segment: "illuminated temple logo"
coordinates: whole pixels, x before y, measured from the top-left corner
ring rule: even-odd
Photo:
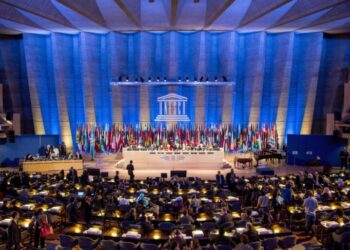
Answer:
[[[159,104],[159,116],[158,114],[155,120],[156,121],[158,122],[163,121],[169,122],[178,121],[190,121],[189,117],[186,114],[186,107],[187,97],[181,96],[174,93],[171,93],[164,96],[158,97],[157,100]]]

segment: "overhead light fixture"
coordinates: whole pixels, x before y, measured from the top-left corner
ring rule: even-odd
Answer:
[[[138,78],[136,76],[135,81],[136,82],[138,82]]]
[[[189,78],[187,76],[186,78],[186,82],[189,82]]]
[[[160,77],[157,77],[157,82],[161,81],[160,80]]]
[[[144,78],[140,76],[140,81],[143,82],[144,82]]]
[[[178,82],[181,82],[181,77],[178,77]]]
[[[126,82],[130,81],[129,80],[128,75],[126,78]]]
[[[207,77],[206,80],[206,82],[209,82],[209,77]]]
[[[152,78],[150,76],[148,79],[148,82],[151,82],[152,80]]]
[[[202,75],[200,78],[200,82],[201,82],[205,79],[204,78]]]
[[[167,77],[164,77],[164,82],[167,82]]]
[[[218,81],[217,77],[215,77],[214,80],[216,83]]]

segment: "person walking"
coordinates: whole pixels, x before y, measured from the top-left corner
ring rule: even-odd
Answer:
[[[134,182],[134,167],[133,162],[131,159],[129,164],[128,164],[126,169],[127,169],[129,177],[130,177],[130,182]]]
[[[308,190],[307,193],[307,198],[305,198],[303,205],[303,206],[305,209],[305,231],[306,235],[309,235],[310,231],[312,232],[311,236],[313,236],[313,225],[315,224],[316,220],[316,210],[318,207],[318,202],[314,196],[311,190]]]

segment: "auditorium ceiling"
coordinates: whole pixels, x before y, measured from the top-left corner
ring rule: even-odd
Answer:
[[[51,32],[59,32],[73,34],[81,32],[105,33],[111,31],[159,31],[176,30],[193,31],[198,30],[252,32],[258,31],[277,32],[312,32],[345,33],[350,31],[350,0],[0,0],[0,34],[15,34],[26,33],[47,34]]]

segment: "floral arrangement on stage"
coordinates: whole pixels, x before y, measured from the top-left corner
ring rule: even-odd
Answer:
[[[204,127],[199,125],[189,126],[179,126],[177,125],[165,127],[160,126],[156,127],[149,125],[119,125],[117,124],[100,126],[93,124],[85,124],[77,126],[76,133],[76,142],[80,151],[87,152],[93,150],[97,152],[121,152],[123,148],[133,146],[147,148],[169,150],[191,148],[191,149],[198,148],[224,148],[225,153],[241,151],[258,151],[268,149],[278,149],[278,133],[275,125],[265,125],[261,126],[257,125],[252,125],[242,129],[240,125],[213,125]]]

